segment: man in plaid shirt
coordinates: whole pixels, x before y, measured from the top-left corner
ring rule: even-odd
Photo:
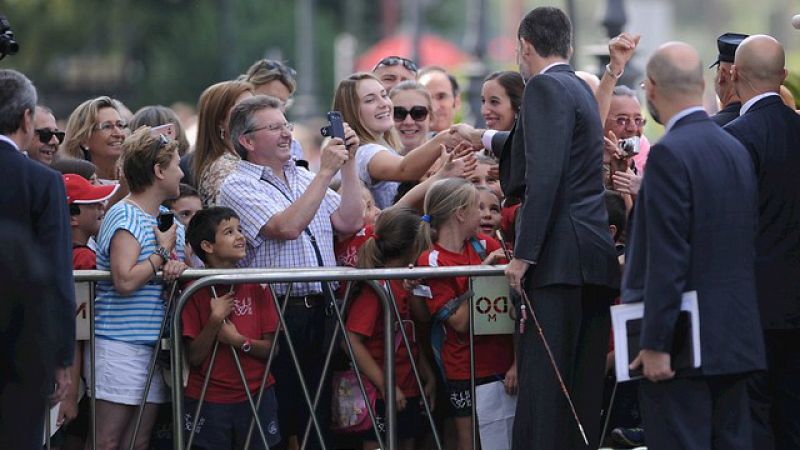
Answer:
[[[334,233],[351,234],[362,228],[363,209],[354,156],[359,144],[356,134],[345,123],[346,139],[334,138],[322,149],[319,173],[315,174],[296,166],[291,158],[292,124],[286,121],[277,99],[266,96],[255,96],[237,105],[231,113],[230,128],[234,147],[242,158],[237,168],[226,180],[221,188],[219,204],[235,210],[241,219],[241,230],[247,240],[247,256],[239,265],[246,267],[298,268],[336,265],[333,249]],[[286,302],[286,325],[297,353],[304,378],[313,393],[320,380],[325,346],[325,298],[321,282],[293,283],[287,300],[288,284],[274,284],[278,302]],[[303,433],[308,417],[307,408],[302,401],[302,392],[286,344],[282,344],[284,350],[278,353],[273,370],[277,382],[280,428],[288,439]],[[333,177],[341,169],[342,196],[327,188]],[[329,408],[322,405],[316,410],[325,415]]]

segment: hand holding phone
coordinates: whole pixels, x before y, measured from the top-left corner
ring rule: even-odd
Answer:
[[[327,113],[328,125],[324,127],[320,130],[322,136],[334,138],[340,138],[344,143],[345,135],[343,121],[341,113],[338,111],[331,111]]]
[[[162,213],[158,215],[157,220],[159,231],[164,232],[168,231],[172,226],[174,222],[174,215],[171,211],[166,213]]]

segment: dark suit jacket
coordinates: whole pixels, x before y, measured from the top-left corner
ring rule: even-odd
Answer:
[[[743,116],[727,125],[725,129],[745,145],[753,160],[758,181],[760,221],[756,243],[756,279],[763,326],[767,329],[800,329],[800,179],[800,115],[783,104],[779,96],[770,96],[757,101]]]
[[[754,249],[757,215],[757,194],[755,174],[750,160],[743,146],[711,121],[704,112],[695,112],[683,118],[650,150],[647,168],[634,210],[627,249],[622,297],[624,303],[645,301],[645,312],[641,342],[642,348],[660,351],[670,350],[683,292],[697,290],[699,305],[702,373],[708,375],[741,373],[765,368],[765,358],[755,290]]]
[[[595,98],[585,83],[577,77],[569,66],[565,64],[550,68],[546,73],[534,76],[526,82],[522,107],[511,134],[498,133],[493,138],[492,147],[503,146],[500,155],[501,186],[505,194],[525,199],[520,207],[514,256],[536,263],[533,273],[534,287],[559,284],[576,285],[592,284],[619,288],[619,267],[609,231],[607,214],[603,200],[602,169],[603,131]]]
[[[71,234],[65,189],[62,178],[58,173],[26,157],[5,141],[0,141],[0,177],[3,181],[3,188],[0,192],[0,247],[0,344],[4,366],[0,371],[0,384],[12,381],[50,385],[55,367],[66,367],[72,363],[75,343],[75,306],[71,251]]]
[[[722,127],[739,117],[739,112],[741,108],[742,104],[741,102],[735,102],[728,105],[709,118]]]

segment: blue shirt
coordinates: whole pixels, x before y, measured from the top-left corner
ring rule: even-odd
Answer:
[[[162,297],[163,288],[160,282],[154,280],[146,284],[130,295],[126,296],[121,295],[115,290],[112,281],[102,281],[97,283],[95,334],[99,337],[136,344],[154,345],[157,340],[165,310],[165,303]],[[140,243],[141,250],[136,263],[141,263],[157,249],[157,243],[153,227],[157,225],[157,219],[126,201],[120,201],[109,209],[104,218],[97,240],[97,270],[110,270],[110,250],[112,238],[121,230],[128,232]],[[184,227],[177,222],[177,244],[173,254],[180,260],[184,260],[184,244],[185,234]],[[169,212],[162,205],[160,212]]]

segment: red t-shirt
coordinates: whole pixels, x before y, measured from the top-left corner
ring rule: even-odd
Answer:
[[[383,369],[384,365],[384,324],[382,303],[372,288],[366,284],[362,284],[358,296],[353,299],[349,309],[346,325],[347,330],[367,337],[364,343],[375,362]],[[419,387],[414,376],[407,350],[399,334],[395,334],[395,369],[396,383],[406,397],[415,397],[420,395]],[[412,348],[412,357],[418,362],[418,349],[414,339],[413,328],[410,322],[409,299],[410,293],[402,288],[402,280],[391,280],[390,285],[400,314],[404,319],[404,327]]]
[[[235,306],[227,319],[236,326],[239,333],[251,339],[262,339],[264,334],[276,332],[278,320],[274,302],[270,294],[257,284],[234,285],[235,299]],[[215,403],[238,403],[247,399],[231,352],[227,345],[220,342],[205,399]],[[183,335],[192,339],[196,338],[207,324],[211,312],[210,301],[213,296],[211,287],[206,287],[195,293],[186,304],[182,312]],[[252,394],[255,395],[258,391],[267,361],[250,356],[237,349],[244,373]],[[185,394],[188,398],[199,399],[205,374],[210,362],[210,354],[200,367],[191,367]],[[221,296],[229,292],[230,286],[215,285],[216,293]],[[271,373],[267,381],[267,388],[275,383]]]
[[[476,377],[481,378],[506,373],[513,363],[513,341],[511,335],[474,336]],[[445,323],[445,336],[442,351],[442,356],[446,377],[451,380],[468,380],[470,376],[469,353],[469,338],[467,334],[460,334]],[[429,250],[423,251],[416,265],[433,267],[479,265],[483,261],[470,242],[466,240],[463,253],[453,253],[436,244]],[[432,298],[426,300],[431,315],[437,314],[442,307],[453,298],[463,294],[469,289],[469,277],[457,277],[455,278],[433,278],[426,281],[431,290]],[[500,243],[485,234],[478,234],[476,238],[484,246],[487,254],[500,248]]]
[[[368,225],[355,234],[343,240],[335,240],[334,247],[334,251],[336,258],[337,265],[341,266],[356,267],[358,260],[358,251],[366,242],[370,237],[374,236],[374,226]]]
[[[89,247],[83,246],[74,246],[72,251],[73,267],[74,270],[92,270],[96,269],[96,254]]]

